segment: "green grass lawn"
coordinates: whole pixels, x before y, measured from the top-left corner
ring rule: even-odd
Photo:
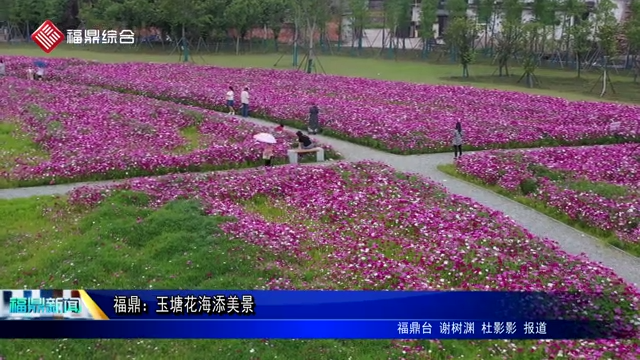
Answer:
[[[45,159],[49,156],[33,141],[27,135],[22,133],[17,125],[13,121],[0,119],[0,173],[14,169],[19,163],[24,164],[34,164]],[[14,186],[14,183],[5,177],[0,176],[0,189]]]
[[[0,200],[0,265],[0,288],[49,288],[202,289],[251,289],[263,285],[265,281],[281,275],[263,265],[276,260],[269,252],[243,242],[231,241],[220,232],[218,225],[228,219],[204,215],[198,203],[184,200],[171,203],[156,211],[145,209],[147,198],[143,195],[120,193],[95,210],[70,209],[63,199],[54,198],[9,200]],[[342,358],[375,359],[378,355],[396,351],[389,341],[307,341],[159,340],[72,340],[0,340],[0,358],[13,359],[63,358],[74,359],[161,358],[209,359],[218,356],[231,359],[301,359],[305,358],[332,359]]]
[[[522,72],[515,62],[511,71],[516,75],[509,77],[492,76],[497,66],[483,64],[471,65],[470,72],[472,77],[468,79],[461,79],[461,67],[457,64],[402,60],[398,61],[372,58],[363,58],[344,56],[320,56],[319,62],[328,74],[433,84],[462,84],[485,88],[497,89],[563,97],[572,100],[598,100],[640,103],[640,85],[634,83],[625,70],[618,74],[611,74],[617,94],[607,94],[603,99],[599,99],[599,86],[589,93],[590,88],[598,79],[599,73],[585,73],[582,79],[576,79],[575,71],[546,69],[537,69],[537,75],[540,81],[540,87],[536,89],[526,88],[523,82],[516,84]],[[153,53],[132,50],[125,53],[124,50],[108,52],[95,46],[96,51],[90,51],[88,47],[77,47],[62,45],[48,55],[35,46],[17,45],[1,45],[0,50],[6,54],[45,57],[70,57],[96,60],[104,62],[180,62],[179,54]],[[281,55],[276,53],[248,55],[210,54],[196,55],[192,55],[195,63],[228,67],[244,67],[273,68]],[[277,68],[283,69],[292,68],[291,55],[285,55],[279,62]]]
[[[470,183],[477,185],[525,205],[539,212],[557,220],[578,230],[591,235],[610,245],[625,251],[634,256],[640,257],[640,246],[626,242],[621,241],[612,231],[606,231],[589,225],[582,221],[571,219],[569,216],[555,208],[549,206],[542,201],[520,194],[509,191],[496,185],[490,185],[479,179],[462,173],[453,165],[439,165],[438,169],[447,174]],[[575,190],[588,192],[591,191],[606,196],[617,196],[624,195],[627,189],[609,184],[589,182],[587,181],[576,181],[566,185]]]
[[[145,195],[128,192],[118,192],[95,208],[70,207],[64,198],[52,197],[6,200],[0,200],[0,281],[0,288],[176,289],[253,289],[262,286],[269,279],[292,276],[266,265],[275,261],[285,261],[293,268],[305,269],[305,265],[293,259],[274,255],[266,249],[253,246],[246,242],[229,240],[219,229],[219,225],[231,219],[205,215],[196,201],[176,200],[157,210],[147,208],[149,198]],[[95,339],[91,340],[0,340],[0,359],[113,359],[136,358],[168,359],[172,358],[195,359],[340,359],[364,360],[398,358],[403,357],[401,350],[390,341],[358,340],[348,341],[324,340],[116,340]],[[421,342],[433,355],[432,359],[447,359],[454,356],[479,354],[483,359],[503,358],[493,354],[487,348],[499,349],[501,342],[445,341],[441,344]],[[267,203],[256,201],[245,205],[248,209],[265,214],[274,213]],[[541,359],[541,354],[526,351],[513,358],[522,359]],[[302,271],[305,280],[322,275]]]

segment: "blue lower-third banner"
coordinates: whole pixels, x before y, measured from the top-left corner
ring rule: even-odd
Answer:
[[[630,333],[618,333],[605,323],[593,322],[559,321],[520,321],[508,322],[498,321],[402,320],[268,320],[246,319],[186,320],[110,320],[104,321],[80,320],[45,320],[36,318],[26,321],[0,321],[0,338],[134,338],[183,339],[371,339],[591,339],[636,336]]]

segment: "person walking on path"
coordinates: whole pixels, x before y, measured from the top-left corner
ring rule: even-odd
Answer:
[[[454,159],[458,159],[462,154],[463,133],[462,129],[460,121],[456,122],[455,129],[453,135],[454,158]]]
[[[316,134],[320,131],[319,120],[319,110],[316,104],[312,102],[312,105],[309,110],[308,129],[309,134],[315,135]]]
[[[234,99],[235,95],[234,90],[232,86],[230,86],[229,89],[226,94],[226,106],[228,107],[229,115],[235,115],[234,104]]]
[[[241,93],[241,105],[242,117],[243,117],[247,118],[249,114],[249,100],[250,96],[249,95],[249,91],[248,87],[245,87]]]

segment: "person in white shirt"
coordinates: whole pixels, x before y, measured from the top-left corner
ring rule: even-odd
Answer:
[[[248,87],[245,87],[243,91],[241,93],[242,116],[246,118],[247,116],[248,118],[249,110],[249,101],[250,95],[249,97]]]
[[[35,73],[34,75],[34,71],[30,66],[27,70],[27,78],[28,80],[32,80],[36,79],[34,77]]]
[[[230,86],[229,89],[226,94],[226,104],[228,108],[229,112],[229,115],[235,115],[234,104],[234,98],[235,94],[232,86]]]
[[[36,80],[43,80],[44,74],[44,68],[42,67],[38,67],[36,71]]]

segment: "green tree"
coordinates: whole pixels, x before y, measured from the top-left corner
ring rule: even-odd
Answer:
[[[259,8],[257,12],[259,13],[256,23],[262,26],[265,30],[270,29],[273,33],[274,47],[277,52],[278,50],[278,39],[289,10],[289,5],[287,0],[264,0],[259,2]],[[266,44],[267,35],[265,32],[265,42]]]
[[[595,36],[599,48],[603,56],[612,57],[616,55],[617,51],[617,36],[620,32],[620,28],[614,14],[614,12],[617,6],[612,0],[600,0],[597,5],[594,18]]]
[[[0,0],[0,21],[10,21],[22,31],[26,31],[32,32],[45,20],[50,19],[63,31],[73,26],[78,21],[74,18],[77,14],[77,2],[68,0],[42,0],[38,1],[32,0]]]
[[[106,11],[108,7],[112,4],[112,0],[97,0],[96,2],[90,3],[91,2],[84,3],[80,6],[78,17],[84,21],[87,27],[103,29],[108,28],[113,28],[114,22],[113,20],[106,20]]]
[[[447,26],[444,30],[444,37],[453,62],[457,56],[462,54],[461,49],[458,48],[455,42],[451,41],[453,39],[450,35],[448,41],[446,35],[448,27],[457,19],[467,19],[467,15],[468,5],[467,0],[448,0],[445,4],[445,9],[448,13],[448,22]],[[457,29],[451,32],[451,36],[455,33],[456,37],[460,36],[459,32],[463,30],[469,30],[463,22],[457,22]],[[463,67],[463,74],[464,72],[464,65]],[[456,39],[457,41],[461,39]]]
[[[518,49],[523,57],[523,61],[522,65],[524,72],[518,81],[519,82],[524,79],[528,87],[532,88],[539,82],[535,74],[535,71],[539,63],[538,49],[543,41],[544,23],[535,21],[524,24],[522,28],[522,36]]]
[[[12,3],[9,15],[9,20],[20,27],[22,30],[29,26],[31,31],[35,30],[46,18],[46,8],[42,6],[40,1],[34,0],[23,0],[17,1],[17,0]]]
[[[204,14],[209,15],[200,19],[202,20],[196,25],[199,32],[205,39],[210,37],[219,41],[224,40],[228,37],[228,29],[233,23],[233,19],[230,19],[225,16],[225,10],[230,4],[232,0],[205,0],[201,8]]]
[[[354,47],[356,39],[358,44],[358,53],[362,52],[364,30],[369,22],[369,9],[368,2],[361,0],[348,0],[348,7],[350,15],[349,18],[350,18],[352,37],[352,42],[351,46]]]
[[[629,53],[634,55],[634,82],[637,82],[640,75],[640,60],[638,57],[640,54],[640,0],[631,0],[628,10],[630,15],[625,24],[624,25],[624,34],[629,47]]]
[[[299,27],[301,23],[305,25],[306,34],[308,43],[308,48],[306,70],[309,74],[315,65],[315,52],[314,47],[315,37],[317,30],[322,28],[331,17],[331,0],[299,0],[293,2],[294,17]]]
[[[409,28],[411,24],[411,20],[413,4],[413,0],[394,0],[398,1],[397,14],[398,23],[398,27],[404,31]],[[406,50],[406,37],[402,37],[402,46],[403,50]]]
[[[400,38],[396,37],[399,29],[405,29],[409,27],[411,21],[412,1],[410,0],[388,0],[384,2],[385,19],[389,34],[388,38],[390,55],[395,54],[397,57],[397,50],[400,45]],[[406,48],[405,40],[403,37],[403,48]]]
[[[490,27],[493,21],[496,5],[495,0],[479,0],[477,4],[477,15],[479,23],[484,24],[484,30],[483,39],[484,37],[483,45],[485,50],[489,50],[489,41],[493,34],[490,35]]]
[[[260,4],[258,0],[232,0],[228,7],[224,10],[225,17],[229,20],[235,31],[236,44],[235,49],[236,55],[240,54],[240,46],[241,42],[246,36],[251,29],[258,25],[260,8]]]
[[[613,91],[613,86],[608,75],[609,60],[617,54],[617,36],[620,32],[620,28],[614,14],[617,5],[612,0],[599,0],[594,17],[595,37],[598,47],[603,57],[602,66],[602,73],[600,78],[602,79],[602,86],[600,96],[603,97],[606,91],[609,84]]]
[[[395,39],[395,35],[397,30],[399,21],[397,16],[399,4],[397,0],[388,0],[383,2],[384,10],[385,21],[385,25],[388,30],[387,40],[389,48],[389,53],[391,54],[395,53],[395,50],[397,46],[397,43]],[[383,49],[384,51],[385,41],[383,37]]]
[[[293,47],[293,67],[298,66],[298,51],[301,35],[301,31],[304,20],[303,8],[299,3],[294,0],[291,0],[287,3],[290,7],[290,15],[292,20],[294,24]]]
[[[80,8],[79,17],[84,21],[87,28],[108,28],[121,27],[129,29],[145,27],[154,23],[157,19],[158,14],[152,4],[147,0],[121,0],[117,1],[109,0],[99,0],[94,3],[90,2],[83,3]]]
[[[475,43],[477,39],[477,27],[475,21],[464,17],[457,17],[452,20],[447,27],[444,35],[446,43],[451,47],[455,47],[458,53],[460,63],[462,66],[462,78],[469,78],[469,73],[468,66],[474,61],[475,49]]]
[[[576,64],[577,77],[580,78],[582,73],[583,63],[591,49],[591,42],[590,38],[592,31],[592,25],[589,17],[583,18],[588,12],[586,4],[580,0],[563,0],[560,8],[564,15],[565,30],[564,34],[567,50],[574,55],[575,64]]]
[[[153,23],[156,19],[155,9],[151,3],[147,0],[125,0],[122,4],[121,10],[122,12],[121,16],[125,19],[125,23],[123,25],[127,28],[143,28],[148,26]]]
[[[0,22],[2,22],[9,21],[9,15],[14,1],[12,0],[0,0]]]
[[[498,63],[498,75],[503,76],[504,69],[504,75],[509,76],[509,72],[508,63],[511,57],[515,56],[521,43],[523,32],[522,14],[523,10],[523,4],[518,0],[507,0],[503,2],[502,13],[503,22],[501,30],[497,40],[496,59]]]
[[[586,4],[578,0],[565,0],[564,5],[564,10],[573,21],[573,25],[569,29],[567,34],[568,38],[567,42],[569,47],[574,52],[576,65],[577,77],[580,79],[583,67],[583,64],[592,48],[590,38],[592,31],[592,25],[589,17],[583,18],[588,10]]]
[[[178,43],[184,55],[184,61],[189,60],[191,43],[188,39],[188,34],[200,33],[202,29],[209,27],[212,23],[213,16],[209,11],[207,0],[184,0],[180,1],[168,0],[156,0],[160,3],[155,3],[151,6],[158,9],[156,21],[166,23],[171,29],[171,34],[178,39]]]
[[[551,29],[554,37],[555,35],[553,30],[558,21],[556,13],[558,9],[558,3],[554,0],[534,0],[532,7],[532,11],[534,19],[537,24],[538,29],[541,33],[538,40],[539,44],[539,51],[543,53],[545,52],[545,46],[547,42],[549,29]],[[530,29],[526,30],[530,32]]]
[[[333,10],[335,18],[338,24],[338,50],[342,49],[343,40],[343,36],[345,31],[344,22],[344,18],[348,11],[348,0],[334,0],[332,6],[333,4]],[[370,16],[369,11],[368,12],[368,16]],[[351,29],[350,25],[348,28]]]
[[[67,10],[68,0],[47,0],[41,2],[43,8],[42,13],[46,18],[52,21],[57,24],[65,22],[67,15]]]
[[[592,30],[590,21],[584,20],[573,25],[569,30],[569,35],[571,40],[570,44],[575,56],[577,76],[579,78],[581,77],[583,66],[583,62],[585,62],[588,55],[592,48],[590,39],[589,38]]]
[[[447,0],[444,8],[448,11],[448,15],[450,19],[462,18],[467,16],[468,4],[467,0]]]
[[[422,40],[422,44],[423,48],[422,55],[424,59],[428,55],[428,44],[434,37],[433,26],[436,21],[437,17],[437,8],[440,0],[421,0],[420,17],[420,29],[419,33]]]

